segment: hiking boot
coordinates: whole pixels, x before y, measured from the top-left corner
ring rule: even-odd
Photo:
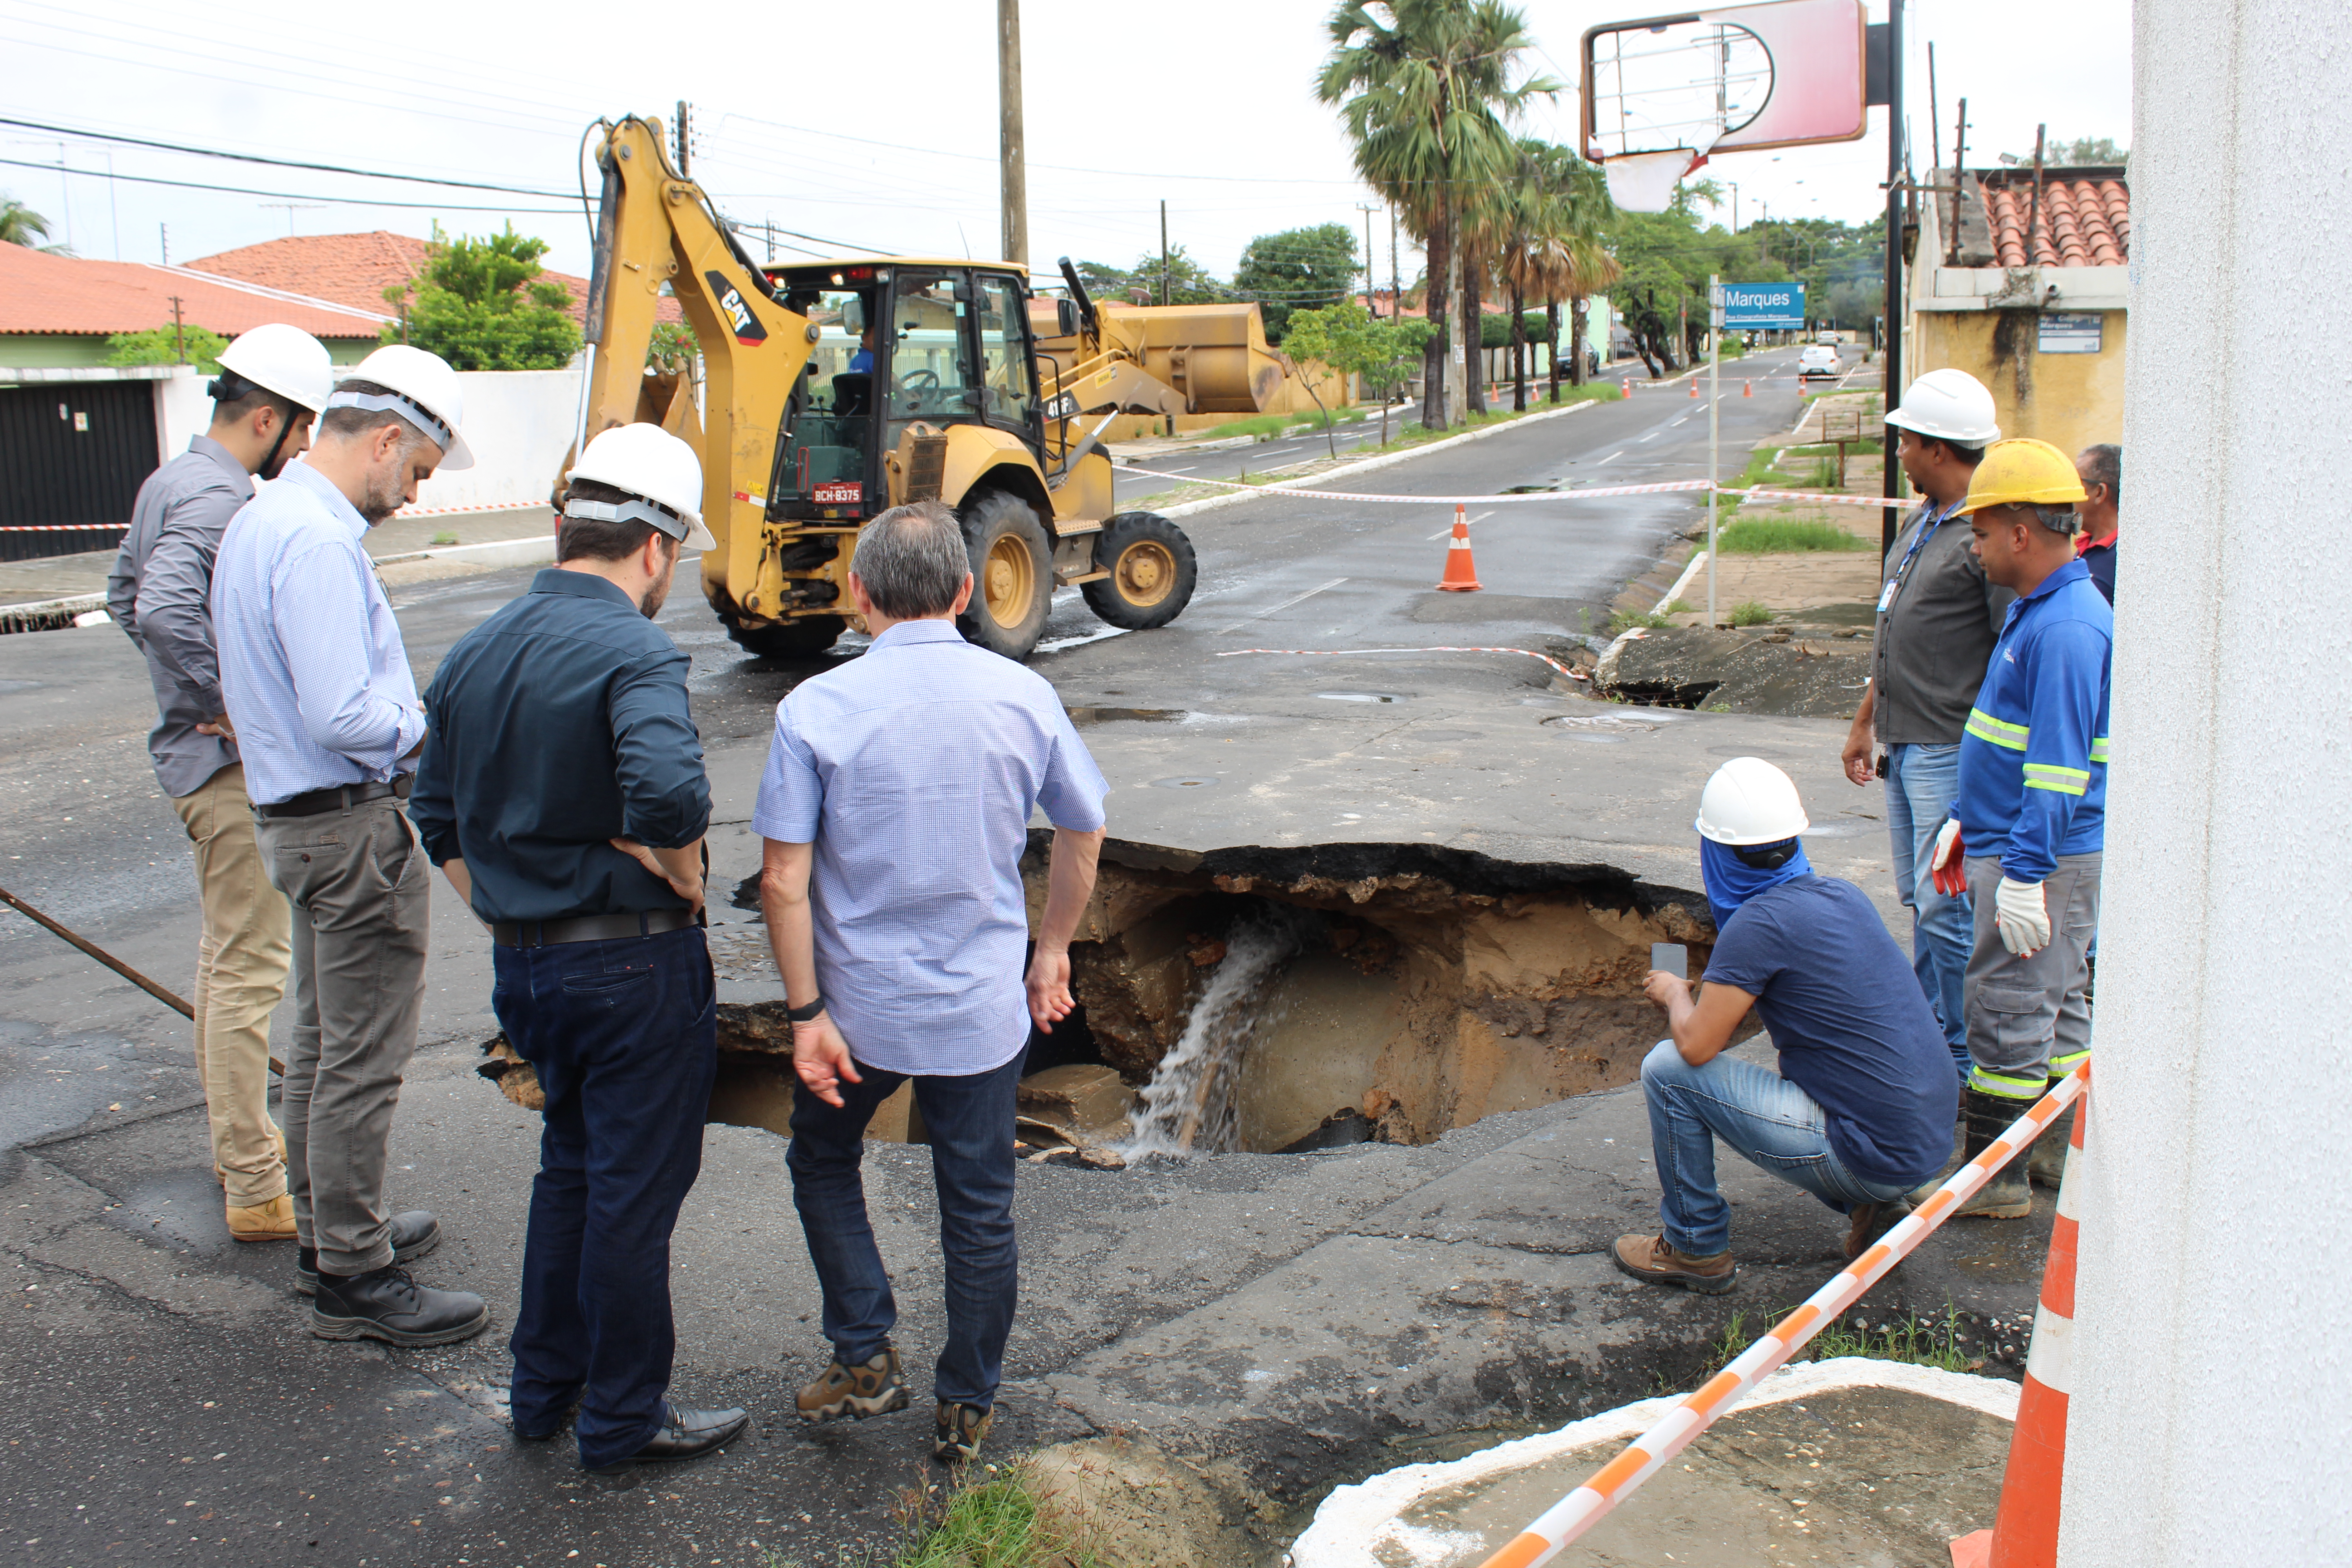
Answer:
[[[234,1240],[243,1243],[257,1243],[296,1239],[297,1229],[290,1194],[281,1194],[261,1205],[245,1207],[227,1205],[225,1212],[227,1226]]]
[[[1854,1205],[1850,1211],[1850,1226],[1843,1243],[1843,1256],[1850,1260],[1858,1258],[1895,1225],[1911,1213],[1912,1205],[1906,1198]]]
[[[1704,1258],[1683,1254],[1660,1236],[1628,1235],[1618,1239],[1612,1249],[1612,1260],[1622,1272],[1648,1283],[1678,1286],[1699,1293],[1717,1294],[1731,1289],[1736,1279],[1736,1266],[1727,1251]]]
[[[2032,1211],[2032,1194],[2023,1157],[2016,1156],[2000,1168],[1974,1196],[1953,1211],[1953,1216],[2016,1219],[2029,1217]],[[1987,1149],[2032,1105],[2032,1100],[2011,1099],[1970,1088],[1966,1093],[1967,1119],[1965,1158],[1971,1160]]]
[[[433,1252],[441,1238],[437,1219],[430,1211],[409,1211],[394,1215],[388,1223],[389,1237],[394,1247],[393,1264],[404,1264]],[[319,1280],[316,1250],[304,1247],[298,1251],[296,1293],[307,1297],[315,1295]]]
[[[468,1339],[488,1326],[490,1312],[481,1298],[471,1293],[442,1290],[417,1285],[404,1268],[391,1265],[357,1277],[320,1274],[310,1328],[317,1338],[346,1341],[370,1337],[398,1346],[439,1345]]]
[[[797,1398],[797,1411],[803,1420],[813,1423],[833,1420],[845,1415],[856,1420],[907,1408],[910,1399],[901,1376],[896,1348],[887,1346],[862,1363],[851,1367],[835,1359],[817,1379],[802,1388]]]
[[[991,1409],[961,1403],[940,1401],[936,1407],[933,1459],[947,1464],[965,1464],[976,1457],[980,1445],[993,1422]]]
[[[2079,1103],[2071,1106],[2037,1138],[2027,1152],[2027,1173],[2032,1182],[2054,1191],[2062,1186],[2074,1120],[2079,1109]]]

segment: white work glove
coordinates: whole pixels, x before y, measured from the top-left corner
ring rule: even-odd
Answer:
[[[2004,876],[1998,885],[1995,904],[1995,926],[2003,943],[2014,955],[2027,956],[2048,945],[2052,934],[2042,882],[2020,882]]]

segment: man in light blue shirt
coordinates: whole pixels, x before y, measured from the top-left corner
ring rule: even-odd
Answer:
[[[935,1368],[936,1458],[969,1460],[988,1427],[1018,1293],[1013,1215],[1014,1093],[1031,1024],[1048,1031],[1072,1009],[1067,947],[1093,887],[1108,787],[1048,682],[1017,664],[966,642],[953,626],[973,590],[966,544],[954,513],[935,501],[892,508],[862,529],[848,582],[875,641],[860,659],[801,684],[782,702],[751,823],[765,841],[761,900],[793,1025],[797,1094],[789,1155],[795,1201],[824,1295],[823,1331],[835,1350],[831,1365],[798,1395],[801,1416],[816,1421],[905,1408],[908,1397],[889,1338],[897,1310],[866,1211],[859,1171],[865,1129],[878,1103],[908,1079],[932,1149],[946,1278],[948,1341]],[[1055,829],[1047,896],[1024,985],[1021,969],[1028,931],[1020,866],[1032,815],[1041,809]]]
[[[468,467],[457,374],[436,356],[403,345],[379,349],[328,395],[312,452],[240,509],[223,536],[211,588],[223,693],[243,757],[265,870],[294,908],[292,958],[296,1014],[281,1098],[298,1243],[297,1289],[314,1296],[310,1330],[324,1338],[428,1346],[469,1338],[488,1324],[480,1297],[420,1287],[397,1265],[438,1245],[438,1221],[426,1211],[391,1215],[383,1200],[390,1123],[417,1033],[426,949],[429,868],[404,805],[426,726],[397,623],[362,542],[367,530],[415,499],[418,484],[438,467]]]

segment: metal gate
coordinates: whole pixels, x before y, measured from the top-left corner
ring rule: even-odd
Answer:
[[[126,530],[140,485],[159,465],[152,383],[140,381],[61,382],[0,389],[0,561],[113,549]]]

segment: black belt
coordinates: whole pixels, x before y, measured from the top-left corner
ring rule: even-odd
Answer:
[[[542,922],[495,923],[490,927],[496,945],[526,948],[649,936],[677,931],[699,922],[699,915],[681,909],[581,917]]]
[[[300,817],[313,816],[390,796],[405,799],[410,795],[414,774],[402,774],[388,782],[376,782],[329,787],[300,794],[284,801],[255,805],[255,814],[265,818]]]

